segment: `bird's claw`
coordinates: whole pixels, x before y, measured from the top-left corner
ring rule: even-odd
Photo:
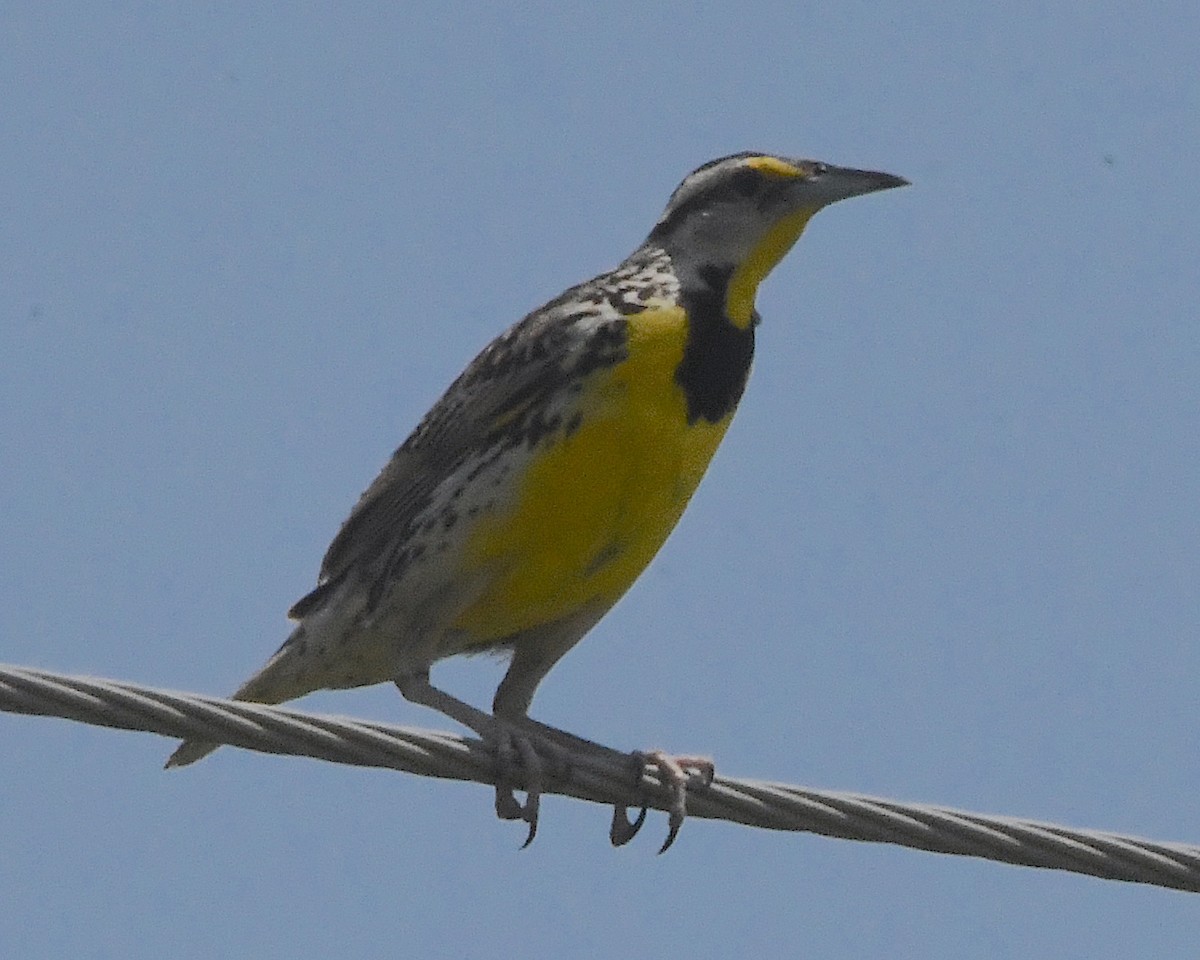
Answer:
[[[528,735],[502,725],[497,731],[495,745],[497,766],[495,807],[497,816],[504,820],[521,820],[528,824],[528,834],[520,849],[528,847],[536,837],[543,785],[547,777],[558,779],[568,777],[570,769],[569,758],[561,748],[539,739],[537,743]],[[524,804],[517,800],[515,791],[521,787],[527,795]]]
[[[563,745],[554,736],[526,730],[500,720],[489,732],[496,759],[496,814],[503,820],[520,820],[528,824],[528,832],[521,849],[528,847],[536,837],[541,797],[547,778],[566,780],[570,775],[572,751],[576,738]],[[634,765],[637,786],[642,793],[646,793],[645,774],[652,774],[666,793],[665,809],[668,814],[668,834],[658,852],[663,853],[673,845],[687,815],[687,795],[689,787],[707,788],[714,781],[715,769],[711,759],[694,756],[675,756],[659,750],[629,754]],[[643,802],[637,817],[630,819],[628,804],[615,804],[610,830],[610,840],[613,846],[624,846],[638,834],[646,820],[649,803]],[[526,792],[524,804],[515,797],[518,790]]]
[[[610,841],[614,847],[620,847],[632,840],[640,830],[647,816],[647,807],[643,804],[636,819],[629,820],[627,804],[615,804],[612,822],[610,829]]]
[[[716,769],[711,759],[691,756],[673,756],[660,750],[644,752],[637,751],[631,755],[637,765],[637,774],[640,786],[641,778],[648,768],[655,768],[661,785],[669,791],[670,799],[668,807],[668,834],[658,853],[663,853],[672,846],[686,817],[686,800],[688,787],[694,777],[698,786],[707,787],[712,784]],[[647,808],[644,804],[636,820],[629,820],[627,805],[616,805],[609,837],[614,846],[622,846],[634,838],[645,821]]]

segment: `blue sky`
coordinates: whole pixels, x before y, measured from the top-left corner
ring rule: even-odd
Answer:
[[[323,549],[362,488],[463,364],[496,333],[568,285],[617,263],[644,237],[682,174],[715,155],[755,148],[892,171],[914,184],[822,213],[763,289],[757,365],[739,415],[680,528],[634,590],[552,673],[535,700],[534,716],[613,745],[710,752],[723,772],[1199,842],[1200,327],[1198,6],[1171,0],[1137,10],[1106,0],[1089,4],[791,3],[748,0],[739,4],[379,4],[5,4],[0,18],[0,568],[0,661],[213,693],[229,692],[280,643],[286,608],[312,585]],[[46,719],[0,716],[0,954],[17,957],[679,956],[1109,957],[1190,955],[1200,934],[1199,901],[1184,894],[883,847],[692,821],[668,856],[655,858],[662,816],[628,849],[609,849],[605,809],[550,797],[536,844],[520,853],[521,827],[495,821],[486,789],[227,749],[188,771],[161,772],[169,741]],[[423,726],[448,724],[384,688],[307,697],[304,707]],[[487,703],[502,667],[476,660],[442,665],[434,679],[474,702]]]

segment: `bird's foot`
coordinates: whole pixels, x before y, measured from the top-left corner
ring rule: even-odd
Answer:
[[[528,824],[528,833],[521,849],[530,845],[536,836],[543,786],[547,779],[564,779],[569,775],[570,763],[568,754],[559,746],[541,737],[535,737],[503,720],[496,719],[491,733],[497,761],[495,810],[499,818],[505,820],[521,820]],[[517,789],[523,789],[526,796],[523,804],[516,798]]]
[[[686,800],[689,787],[706,787],[712,784],[715,774],[713,760],[704,757],[671,755],[659,750],[634,752],[631,757],[636,764],[639,788],[645,773],[653,772],[669,795],[668,816],[668,835],[659,851],[663,853],[673,844],[686,817]],[[646,818],[647,805],[643,804],[636,819],[630,820],[627,806],[616,805],[610,832],[610,840],[615,847],[626,844],[639,832]]]
[[[494,752],[496,760],[496,813],[503,820],[523,820],[530,827],[523,847],[528,846],[536,835],[542,788],[547,778],[566,779],[570,771],[570,748],[554,742],[526,718],[508,719],[488,714],[431,685],[427,669],[399,675],[394,682],[406,700],[437,710],[474,731]],[[519,788],[526,792],[525,803],[518,801],[515,794]]]

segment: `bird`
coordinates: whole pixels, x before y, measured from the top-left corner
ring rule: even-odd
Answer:
[[[232,695],[236,700],[275,705],[317,690],[394,683],[406,700],[436,709],[477,733],[497,750],[496,811],[504,819],[525,820],[534,839],[544,775],[584,741],[528,719],[534,693],[549,671],[625,594],[674,529],[724,435],[747,385],[760,318],[754,303],[759,285],[791,249],[815,212],[837,201],[908,184],[901,176],[748,150],[706,162],[682,179],[643,244],[615,268],[563,292],[500,334],[477,355],[431,408],[358,500],[324,555],[316,586],[289,609],[295,627],[277,652]],[[432,685],[429,668],[444,658],[483,651],[511,656],[488,714]],[[668,849],[683,822],[689,783],[712,781],[712,761],[654,751],[631,754],[636,769],[650,768],[671,793]],[[167,761],[168,768],[192,764],[219,746],[211,741],[185,740]],[[623,844],[642,826],[639,821],[613,826],[612,841]],[[517,782],[525,788],[524,804],[514,796]]]

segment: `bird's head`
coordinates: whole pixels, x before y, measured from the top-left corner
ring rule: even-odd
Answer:
[[[721,277],[726,285],[727,315],[738,326],[750,325],[757,286],[794,244],[810,218],[820,209],[839,200],[908,184],[906,180],[890,174],[839,167],[822,162],[746,152],[710,161],[689,174],[674,192],[646,243],[666,250],[683,282],[711,282],[711,277]]]

